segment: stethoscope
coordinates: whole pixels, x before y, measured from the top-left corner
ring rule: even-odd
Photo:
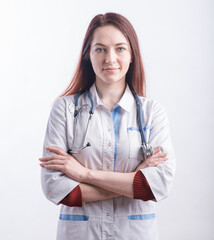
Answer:
[[[78,101],[80,96],[84,93],[86,93],[86,94],[89,99],[91,103],[91,106],[89,112],[89,116],[86,127],[85,135],[83,141],[83,146],[80,148],[73,150],[68,150],[68,152],[69,154],[78,153],[80,152],[87,147],[91,146],[92,145],[88,142],[85,144],[84,144],[86,139],[89,126],[90,122],[91,119],[95,109],[94,104],[94,102],[91,95],[88,90],[84,90],[86,91],[81,91],[75,95],[75,105],[74,118],[77,119],[79,113],[83,108],[84,107],[89,105],[87,104],[80,107],[79,106]],[[141,149],[141,151],[143,159],[144,160],[150,156],[153,155],[153,150],[151,146],[150,147],[147,141],[146,140],[143,125],[143,120],[142,105],[139,97],[135,92],[135,91],[131,89],[131,90],[136,102],[137,108],[138,121],[139,129],[141,137],[142,144]]]

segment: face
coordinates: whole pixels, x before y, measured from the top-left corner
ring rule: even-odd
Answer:
[[[106,26],[100,27],[95,30],[92,41],[90,47],[90,59],[94,71],[96,76],[96,82],[103,84],[113,84],[119,82],[123,82],[125,85],[125,77],[130,65],[131,61],[131,51],[130,46],[128,41],[121,31],[112,25],[108,25]]]

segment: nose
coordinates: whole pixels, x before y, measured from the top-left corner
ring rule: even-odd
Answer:
[[[106,53],[105,58],[105,63],[111,64],[112,63],[116,62],[116,54],[114,50],[110,50]]]

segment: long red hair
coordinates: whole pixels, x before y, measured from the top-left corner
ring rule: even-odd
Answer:
[[[60,95],[62,96],[69,95],[78,93],[80,91],[89,89],[95,81],[95,74],[91,63],[89,58],[91,41],[92,41],[94,31],[99,27],[108,25],[112,25],[118,28],[124,35],[129,41],[132,53],[132,61],[130,65],[129,69],[126,75],[126,82],[128,83],[129,87],[133,89],[137,94],[141,96],[145,96],[146,92],[145,80],[145,76],[144,69],[140,52],[138,40],[135,30],[131,24],[126,18],[119,14],[110,12],[110,13],[96,15],[91,21],[87,30],[83,43],[82,47],[79,61],[74,76],[66,90]]]

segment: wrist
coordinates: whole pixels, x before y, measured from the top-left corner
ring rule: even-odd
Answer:
[[[84,174],[82,176],[82,181],[80,182],[90,183],[90,179],[92,179],[92,172],[93,170],[86,168],[85,169]]]

